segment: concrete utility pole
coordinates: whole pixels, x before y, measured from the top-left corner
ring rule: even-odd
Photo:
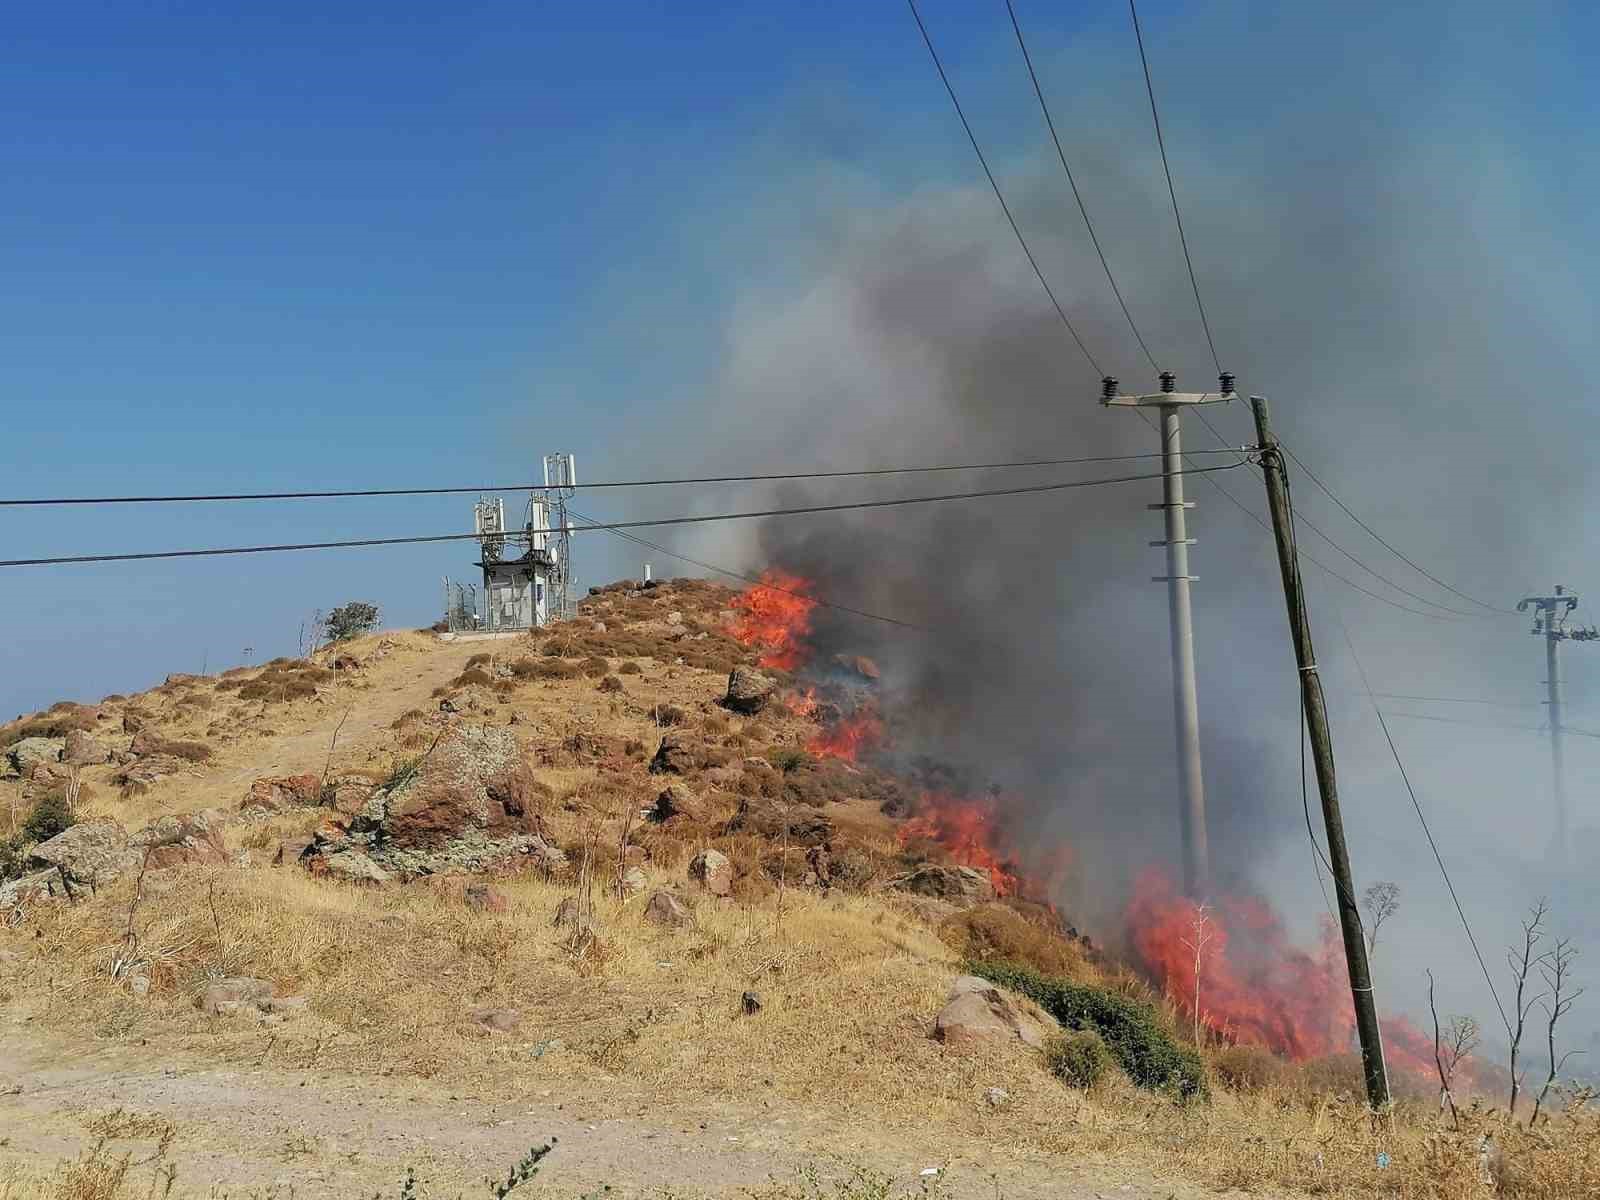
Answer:
[[[1367,951],[1341,815],[1327,713],[1305,605],[1288,496],[1284,457],[1270,429],[1267,400],[1252,396],[1251,400],[1274,535],[1276,541],[1290,627],[1298,665],[1303,705],[1322,804],[1330,864],[1336,883],[1341,927],[1369,1101],[1375,1111],[1387,1106],[1390,1097]]]
[[[1600,632],[1590,628],[1566,629],[1566,620],[1579,604],[1579,597],[1558,584],[1551,596],[1523,598],[1516,607],[1519,612],[1534,610],[1533,635],[1544,637],[1546,642],[1547,700],[1551,737],[1553,794],[1555,810],[1555,826],[1552,845],[1556,858],[1564,864],[1568,857],[1570,818],[1565,785],[1563,741],[1563,699],[1559,652],[1560,645],[1564,640],[1585,641],[1600,640]]]
[[[1152,579],[1168,584],[1176,737],[1181,794],[1180,811],[1186,894],[1203,901],[1209,889],[1209,859],[1194,659],[1190,585],[1197,578],[1189,574],[1188,547],[1194,543],[1186,531],[1186,510],[1194,505],[1184,497],[1180,417],[1181,408],[1233,400],[1233,376],[1224,373],[1219,379],[1219,393],[1179,393],[1174,390],[1175,378],[1171,371],[1160,374],[1161,392],[1145,395],[1118,394],[1118,380],[1108,376],[1102,380],[1102,405],[1159,409],[1163,468],[1163,503],[1148,506],[1164,512],[1166,537],[1149,545],[1165,547],[1167,572]]]

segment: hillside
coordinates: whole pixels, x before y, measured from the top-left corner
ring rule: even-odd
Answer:
[[[393,1195],[409,1166],[434,1196],[473,1194],[532,1145],[558,1135],[539,1194],[570,1195],[608,1184],[617,1195],[873,1196],[876,1175],[957,1195],[1190,1197],[1232,1188],[1266,1196],[1600,1195],[1594,1120],[1575,1112],[1532,1134],[1479,1111],[1460,1132],[1438,1114],[1425,1085],[1391,1117],[1369,1119],[1345,1059],[1289,1065],[1259,1048],[1201,1037],[1133,971],[1104,957],[987,843],[956,839],[919,780],[874,767],[876,667],[840,661],[821,690],[793,674],[749,598],[698,580],[599,590],[570,622],[514,640],[455,643],[428,632],[386,632],[221,676],[174,676],[147,693],[55,708],[1,727],[0,831],[9,841],[0,904],[0,1197],[146,1195],[157,1172],[176,1168],[171,1195]],[[1060,1041],[1063,987],[1101,1039]],[[1080,1087],[1103,1045],[1119,1060]]]

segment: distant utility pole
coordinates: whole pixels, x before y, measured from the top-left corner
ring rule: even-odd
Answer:
[[[1559,648],[1564,640],[1585,641],[1600,640],[1600,632],[1592,628],[1566,629],[1566,621],[1579,604],[1579,597],[1558,584],[1551,596],[1523,598],[1516,607],[1519,612],[1534,610],[1533,635],[1545,637],[1546,645],[1548,718],[1551,734],[1553,795],[1555,808],[1555,827],[1552,845],[1556,859],[1564,863],[1568,858],[1570,819],[1565,785],[1563,742],[1563,700]]]
[[[1148,506],[1164,512],[1166,537],[1149,545],[1165,547],[1167,572],[1152,579],[1168,584],[1176,734],[1181,795],[1180,810],[1186,893],[1195,900],[1204,900],[1209,888],[1209,860],[1194,656],[1190,585],[1197,578],[1188,573],[1188,547],[1195,541],[1187,536],[1185,513],[1194,503],[1184,499],[1180,412],[1184,407],[1224,402],[1234,399],[1232,375],[1219,376],[1219,393],[1177,393],[1173,373],[1162,372],[1159,393],[1143,395],[1118,394],[1118,380],[1108,376],[1102,380],[1102,405],[1159,409],[1163,467],[1163,503]]]
[[[1301,686],[1302,701],[1322,804],[1330,864],[1337,885],[1340,921],[1369,1101],[1374,1110],[1385,1108],[1390,1098],[1366,945],[1339,804],[1327,710],[1311,638],[1295,544],[1284,457],[1270,429],[1267,400],[1251,396],[1263,472]]]

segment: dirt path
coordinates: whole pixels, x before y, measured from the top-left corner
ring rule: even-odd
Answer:
[[[165,1118],[176,1129],[168,1159],[177,1165],[180,1189],[228,1188],[230,1196],[316,1200],[394,1193],[409,1166],[434,1196],[477,1193],[487,1175],[503,1172],[531,1145],[557,1137],[558,1146],[540,1177],[544,1196],[577,1196],[609,1184],[612,1196],[729,1196],[777,1181],[793,1181],[810,1164],[830,1179],[844,1179],[855,1165],[882,1172],[914,1192],[925,1170],[949,1160],[945,1176],[954,1197],[979,1200],[1014,1200],[1197,1200],[1222,1193],[1119,1171],[1032,1156],[973,1159],[953,1148],[921,1146],[915,1130],[840,1131],[828,1129],[809,1113],[702,1106],[618,1116],[619,1098],[553,1091],[531,1103],[504,1104],[491,1094],[453,1093],[422,1082],[208,1062],[183,1056],[160,1057],[137,1045],[78,1044],[14,1025],[0,1041],[5,1077],[0,1079],[0,1153],[39,1165],[75,1156],[96,1141],[93,1119],[114,1111]],[[150,1121],[111,1145],[140,1159],[153,1151],[158,1134]]]

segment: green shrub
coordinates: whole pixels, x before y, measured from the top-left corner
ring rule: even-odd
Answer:
[[[976,960],[965,964],[969,972],[1033,999],[1067,1029],[1096,1032],[1124,1071],[1140,1087],[1168,1091],[1182,1100],[1206,1096],[1203,1062],[1196,1052],[1179,1044],[1162,1024],[1154,1007],[1107,991],[1047,976],[1030,968],[1008,963]]]
[[[331,610],[322,622],[326,638],[331,642],[346,640],[371,631],[378,623],[380,614],[377,606],[364,602],[350,602]]]
[[[20,830],[21,840],[26,843],[38,843],[48,840],[69,828],[74,822],[63,793],[58,791],[52,791],[40,797],[33,805]]]
[[[1047,1044],[1044,1051],[1045,1062],[1052,1074],[1069,1086],[1081,1089],[1091,1088],[1103,1078],[1112,1064],[1112,1057],[1101,1037],[1095,1032],[1085,1030],[1060,1034],[1052,1038]]]

